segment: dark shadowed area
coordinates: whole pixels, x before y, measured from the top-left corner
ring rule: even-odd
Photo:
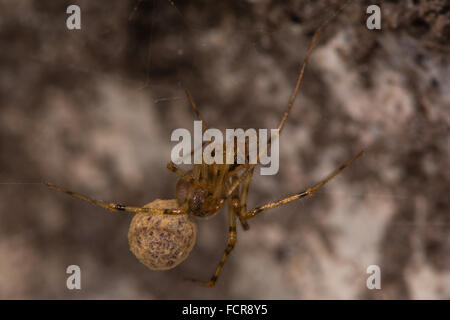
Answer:
[[[381,30],[366,29],[366,8],[374,1],[351,1],[342,9],[342,1],[181,1],[155,0],[101,1],[21,0],[0,2],[0,238],[0,299],[55,299],[284,299],[450,299],[450,202],[448,194],[450,182],[450,6],[444,1],[378,1],[382,11]],[[126,239],[131,216],[124,213],[110,212],[46,188],[41,183],[47,181],[96,198],[139,206],[157,199],[173,199],[176,176],[166,168],[174,142],[169,141],[172,131],[180,127],[192,130],[194,115],[183,93],[189,88],[209,128],[277,128],[315,29],[324,24],[323,32],[306,70],[305,79],[280,141],[280,170],[276,176],[254,176],[247,207],[251,208],[306,189],[363,149],[366,154],[312,197],[270,210],[250,221],[251,229],[245,232],[238,226],[238,241],[215,288],[204,288],[182,280],[185,276],[207,280],[211,276],[225,248],[228,227],[225,209],[209,220],[198,221],[198,240],[188,260],[170,271],[150,271],[132,255]],[[82,290],[66,289],[66,267],[73,264],[81,267]],[[82,30],[66,29],[66,8],[71,4],[80,5]],[[381,290],[368,290],[366,267],[377,264],[381,270]]]

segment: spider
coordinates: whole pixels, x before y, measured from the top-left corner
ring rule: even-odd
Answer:
[[[214,286],[229,255],[237,243],[237,236],[236,223],[238,219],[244,231],[249,229],[248,221],[266,210],[312,195],[364,153],[361,151],[317,184],[307,189],[277,201],[271,202],[247,211],[247,197],[253,174],[256,165],[248,163],[240,164],[194,164],[191,171],[183,171],[172,162],[168,163],[167,168],[179,176],[175,189],[176,199],[166,200],[156,200],[142,207],[102,202],[46,182],[46,186],[112,211],[120,211],[136,214],[131,223],[128,236],[131,250],[139,260],[152,270],[163,270],[173,268],[187,258],[195,243],[196,227],[193,217],[204,218],[214,216],[227,202],[229,225],[227,245],[212,277],[207,281],[201,281],[193,279],[187,279],[210,287]],[[278,128],[280,134],[283,129],[300,88],[307,63],[320,34],[320,29],[316,30],[299,72],[296,83]],[[202,121],[203,130],[207,130],[191,94],[186,90],[186,96],[198,119]]]

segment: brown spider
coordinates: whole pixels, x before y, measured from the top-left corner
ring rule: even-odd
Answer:
[[[249,229],[247,221],[264,211],[313,194],[364,153],[360,152],[316,185],[305,190],[277,201],[271,202],[247,211],[247,196],[253,173],[256,165],[247,163],[243,164],[194,164],[192,170],[187,172],[180,170],[172,161],[168,164],[167,168],[179,176],[176,186],[176,199],[168,200],[157,200],[142,207],[102,202],[67,190],[47,182],[46,186],[68,194],[74,197],[94,204],[109,210],[136,213],[132,220],[128,237],[131,249],[138,259],[152,270],[161,270],[173,268],[187,258],[195,243],[196,231],[196,225],[192,217],[206,218],[216,214],[227,201],[228,205],[229,222],[228,241],[223,255],[212,277],[206,282],[195,280],[191,280],[211,287],[215,285],[229,254],[233,249],[237,241],[236,224],[237,217],[245,231]],[[295,87],[290,97],[287,108],[278,127],[280,134],[284,126],[299,90],[307,63],[320,33],[319,28],[315,33],[300,70]],[[198,119],[203,120],[190,94],[186,91],[187,98],[191,105]]]

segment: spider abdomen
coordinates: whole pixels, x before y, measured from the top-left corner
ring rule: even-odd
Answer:
[[[138,259],[142,263],[152,270],[165,270],[173,268],[179,264],[187,258],[195,243],[196,239],[197,228],[195,223],[187,214],[179,215],[165,215],[150,213],[138,213],[133,218],[131,222],[128,234],[130,249]],[[173,209],[178,208],[177,200],[162,200],[158,199],[148,204],[144,207]]]

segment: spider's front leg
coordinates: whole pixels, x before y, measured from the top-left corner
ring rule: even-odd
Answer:
[[[214,286],[217,280],[220,275],[224,265],[229,255],[237,242],[236,221],[236,214],[234,211],[231,198],[228,198],[229,227],[227,245],[225,249],[224,253],[213,275],[209,281],[204,281],[192,279],[185,279],[205,286],[212,287]]]
[[[244,218],[249,219],[254,217],[260,213],[266,210],[277,207],[284,204],[300,199],[304,197],[311,196],[328,182],[338,175],[343,170],[347,167],[354,161],[363,155],[363,151],[361,151],[351,159],[342,165],[337,169],[320,182],[314,186],[296,194],[287,197],[280,200],[268,203],[259,207],[255,208],[247,213]]]
[[[245,218],[245,216],[247,213],[247,201],[249,189],[253,173],[254,168],[251,168],[249,174],[244,180],[241,187],[239,203],[239,211],[237,214],[241,223],[242,226],[245,231],[249,230],[250,227],[248,223]]]
[[[230,196],[229,199],[231,198],[231,202],[229,202],[229,206],[232,206],[234,213],[238,217],[242,227],[244,231],[249,230],[250,226],[244,217],[247,211],[246,202],[247,195],[248,191],[249,181],[245,181],[247,182],[242,184],[240,195],[237,187]],[[225,185],[226,190],[231,186],[227,181]],[[237,180],[237,177],[232,177],[232,181]]]
[[[175,215],[186,214],[182,209],[175,209],[153,208],[132,206],[128,206],[120,204],[112,203],[106,203],[102,201],[96,200],[81,194],[70,191],[59,186],[48,183],[43,184],[48,187],[67,194],[75,198],[92,203],[105,209],[113,211],[120,211],[132,213],[149,213],[162,214]]]

